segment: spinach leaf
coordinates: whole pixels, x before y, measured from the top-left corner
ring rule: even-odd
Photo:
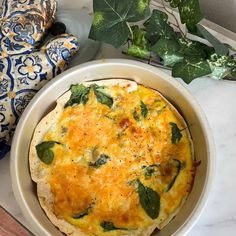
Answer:
[[[104,87],[99,86],[95,84],[91,86],[93,89],[93,90],[98,102],[102,104],[106,105],[110,108],[112,107],[113,103],[113,98],[108,95],[102,91],[101,91]]]
[[[89,214],[89,213],[92,208],[92,204],[83,211],[77,214],[75,214],[71,217],[75,219],[80,219]]]
[[[159,194],[150,188],[145,186],[138,180],[137,179],[138,188],[139,189],[137,189],[140,201],[140,203],[142,207],[150,218],[155,219],[159,216],[160,208],[160,198]]]
[[[171,126],[171,130],[172,134],[171,140],[173,144],[176,144],[181,140],[182,136],[181,131],[178,127],[177,124],[176,124],[172,122],[170,122],[169,125]]]
[[[183,56],[180,52],[179,54],[179,49],[180,47],[178,42],[174,39],[167,39],[163,37],[159,40],[158,40],[156,44],[151,47],[152,51],[154,52],[164,60],[164,65],[170,65],[174,64],[183,60]]]
[[[96,168],[98,168],[107,163],[110,159],[110,157],[104,154],[101,154],[99,158],[93,163],[89,163],[90,166]]]
[[[165,13],[159,10],[153,10],[152,14],[150,18],[146,23],[146,37],[151,43],[153,45],[162,37],[169,39],[174,38],[175,38],[176,35],[172,27],[169,25],[168,20],[168,15]]]
[[[51,164],[54,158],[54,154],[52,150],[51,150],[54,146],[56,144],[60,144],[59,142],[51,141],[46,141],[41,143],[36,146],[36,151],[38,156],[41,161],[48,165]]]
[[[145,177],[151,177],[155,171],[155,168],[154,168],[150,166],[149,166],[145,168]]]
[[[182,166],[180,161],[176,159],[173,159],[173,164],[172,164],[173,166],[176,170],[176,172],[173,178],[169,184],[168,185],[166,191],[167,192],[172,188],[181,170],[181,168]]]
[[[100,225],[103,229],[104,232],[106,232],[114,230],[127,230],[129,229],[123,228],[119,228],[115,226],[112,222],[108,221],[103,221]]]
[[[153,176],[153,174],[155,174],[157,168],[159,168],[159,165],[151,165],[149,166],[143,166],[142,168],[144,169],[144,173],[145,177],[149,178]]]
[[[211,69],[209,63],[205,60],[201,58],[185,58],[183,62],[176,63],[173,67],[172,72],[172,76],[175,77],[179,77],[181,78],[188,84],[196,78],[211,74]]]
[[[80,213],[76,214],[73,215],[74,220],[75,219],[79,219],[82,218],[87,215],[89,214],[89,212],[87,208],[86,210]]]
[[[216,53],[220,55],[227,55],[229,52],[229,50],[227,46],[222,43],[209,32],[201,25],[199,24],[197,24],[197,27],[200,32],[204,37],[204,38],[208,40],[214,48]]]
[[[137,121],[141,120],[140,119],[138,114],[136,110],[134,110],[133,113],[133,118]]]
[[[89,38],[97,40],[110,44],[111,44],[117,48],[121,47],[125,43],[126,43],[129,35],[130,29],[128,22],[134,22],[142,20],[146,18],[150,13],[149,0],[129,0],[131,1],[123,0],[94,0],[93,3],[94,14],[94,18],[90,32]]]
[[[90,89],[89,87],[85,87],[85,86],[81,84],[76,84],[78,85],[72,85],[70,89],[72,94],[71,95],[69,101],[65,104],[65,108],[69,106],[71,106],[75,104],[81,104],[81,102],[84,106],[88,101],[89,97],[88,97]]]
[[[143,101],[140,102],[141,115],[145,118],[146,118],[148,114],[148,110],[146,105],[145,105]],[[140,117],[137,111],[135,109],[133,112],[133,117],[136,121],[140,121]]]
[[[142,100],[140,105],[141,109],[141,115],[145,118],[146,118],[148,114],[148,110],[146,105],[145,105],[143,101]]]

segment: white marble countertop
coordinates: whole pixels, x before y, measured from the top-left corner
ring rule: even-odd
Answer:
[[[211,126],[216,147],[216,156],[217,164],[215,181],[211,193],[209,201],[204,211],[199,220],[188,235],[190,236],[209,235],[219,236],[224,235],[230,236],[236,235],[236,189],[234,181],[234,177],[236,180],[236,82],[224,81],[217,81],[206,78],[195,79],[190,85],[185,85],[197,100],[203,109]],[[20,209],[15,200],[12,191],[9,166],[9,156],[7,156],[2,160],[0,160],[0,205],[7,209],[10,213],[27,227],[27,223],[21,213]],[[115,50],[107,46],[103,46],[100,51],[98,58],[108,58],[121,57],[121,55]]]

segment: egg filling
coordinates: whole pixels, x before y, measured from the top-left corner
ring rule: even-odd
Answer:
[[[173,106],[156,91],[140,85],[131,92],[128,86],[115,85],[111,86],[99,86],[93,83],[89,87],[79,84],[71,87],[71,96],[57,120],[44,135],[42,142],[36,146],[37,154],[41,161],[40,165],[48,171],[47,178],[53,198],[52,211],[58,219],[62,219],[77,227],[87,235],[132,235],[134,231],[142,232],[155,223],[158,227],[168,219],[179,208],[190,192],[193,183],[194,169],[192,149],[188,128],[184,121]]]

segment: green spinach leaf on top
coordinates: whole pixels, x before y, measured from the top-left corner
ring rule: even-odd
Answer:
[[[113,98],[109,95],[107,94],[103,91],[105,87],[103,86],[99,86],[95,84],[94,84],[90,86],[93,90],[95,95],[98,102],[109,107],[110,108],[112,107],[113,103]]]
[[[147,117],[148,113],[148,109],[146,105],[142,100],[140,106],[141,110],[141,114],[145,119]]]
[[[53,141],[47,141],[43,142],[37,145],[36,148],[37,155],[41,161],[48,165],[52,163],[54,158],[54,154],[52,150],[51,150],[56,144],[60,145],[61,143]]]
[[[132,114],[133,114],[133,118],[137,121],[141,121],[140,120],[139,116],[136,110],[134,110]]]
[[[83,211],[79,213],[74,214],[72,217],[74,219],[80,219],[88,215],[92,208],[94,204],[93,202],[92,204],[91,204]]]
[[[160,166],[157,164],[152,164],[154,165],[146,166],[142,166],[142,169],[144,169],[144,174],[146,178],[149,178],[156,174],[158,171]]]
[[[108,155],[102,154],[101,154],[97,160],[93,163],[91,163],[90,161],[89,166],[96,168],[98,168],[105,164],[111,159]]]
[[[173,159],[171,164],[172,166],[172,168],[174,168],[173,178],[172,179],[167,186],[166,191],[166,192],[170,191],[171,187],[172,188],[176,181],[177,177],[178,177],[182,167],[182,165],[180,161],[176,159]]]
[[[140,108],[141,112],[138,113],[136,108],[135,110],[134,110],[132,114],[134,119],[138,122],[141,120],[140,117],[143,116],[141,117],[146,118],[148,114],[148,112],[149,112],[147,107],[145,103],[142,101],[140,101]]]
[[[129,230],[126,228],[120,228],[115,226],[114,223],[113,223],[109,221],[105,221],[101,222],[100,226],[102,227],[104,232],[106,232],[116,230]]]
[[[90,88],[85,86],[82,84],[78,84],[76,85],[72,85],[70,89],[71,91],[71,95],[69,101],[65,104],[65,108],[69,106],[71,106],[75,104],[80,104],[82,103],[84,105],[88,102],[89,98],[89,94]]]
[[[137,190],[139,197],[140,203],[142,207],[150,218],[155,219],[159,216],[160,208],[160,198],[159,194],[152,189],[143,185],[140,181],[141,180],[136,180],[137,186],[138,184]]]
[[[171,136],[171,140],[173,144],[176,144],[181,140],[182,136],[181,131],[178,127],[176,123],[170,122],[169,124],[171,127],[171,134],[172,132]]]

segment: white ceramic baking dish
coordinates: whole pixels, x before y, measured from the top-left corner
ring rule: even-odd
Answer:
[[[113,78],[118,78],[131,79],[161,92],[179,111],[183,115],[188,125],[189,123],[194,146],[196,160],[201,163],[197,169],[194,186],[190,195],[183,207],[177,215],[163,230],[154,232],[154,235],[162,236],[179,235],[185,235],[192,227],[199,217],[207,201],[212,186],[212,182],[214,175],[215,157],[213,140],[208,123],[203,112],[191,94],[176,80],[158,69],[143,63],[129,60],[110,59],[106,60],[95,61],[72,68],[54,79],[45,86],[32,100],[24,112],[18,124],[12,144],[11,157],[11,174],[14,193],[17,201],[24,215],[38,236],[58,236],[63,235],[48,219],[39,204],[36,194],[36,188],[30,177],[28,158],[29,145],[35,128],[39,122],[49,111],[55,107],[55,101],[65,92],[69,89],[71,84],[76,84],[85,81]]]

